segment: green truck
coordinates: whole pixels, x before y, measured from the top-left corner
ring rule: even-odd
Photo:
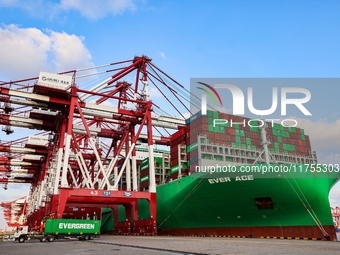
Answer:
[[[66,237],[75,237],[81,240],[91,240],[100,234],[100,227],[101,225],[100,220],[92,220],[70,219],[47,219],[45,225],[43,233],[39,233],[29,232],[28,226],[18,226],[14,234],[15,241],[22,243],[28,240],[38,239],[42,242],[52,242],[56,239],[62,239]]]

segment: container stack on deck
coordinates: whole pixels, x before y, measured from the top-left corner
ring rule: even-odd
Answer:
[[[188,166],[186,148],[187,144],[186,139],[187,139],[186,132],[186,127],[181,127],[178,131],[171,136],[170,145],[170,155],[171,159],[170,178],[173,180],[178,178],[179,174],[180,171],[181,174],[179,175],[184,176],[188,174]]]
[[[190,166],[194,166],[198,164],[198,135],[205,137],[205,141],[201,141],[201,143],[250,150],[263,150],[262,146],[261,131],[259,127],[261,123],[260,121],[228,114],[211,111],[207,111],[207,115],[203,116],[200,111],[186,121],[186,141],[188,157]],[[305,157],[309,157],[312,154],[309,136],[304,134],[304,130],[296,127],[285,127],[280,124],[276,123],[267,122],[266,132],[267,134],[267,139],[270,143],[267,147],[272,154],[281,154]],[[204,154],[202,158],[212,160],[233,162],[233,157],[222,157],[218,155]],[[253,164],[254,160],[248,160],[242,163]],[[214,119],[221,119],[217,122],[214,127]]]
[[[164,153],[163,152],[162,157],[154,157],[154,161],[155,175],[156,184],[159,185],[162,183],[164,183],[169,180],[170,168],[168,160],[169,158],[168,153]],[[149,185],[150,176],[149,175],[149,159],[148,157],[140,161],[140,190],[144,190],[148,189]],[[163,173],[164,170],[164,175]]]

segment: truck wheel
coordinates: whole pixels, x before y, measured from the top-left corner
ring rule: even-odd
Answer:
[[[25,237],[21,236],[23,237],[19,237],[18,242],[20,243],[24,243],[25,241]]]
[[[84,238],[85,241],[88,241],[89,240],[89,236],[87,235],[85,235]]]
[[[46,242],[46,237],[45,236],[40,238],[40,242]]]
[[[51,237],[48,237],[47,241],[48,239],[48,242],[54,242],[55,238],[54,236],[49,236]]]
[[[89,236],[89,240],[94,240],[94,236]]]

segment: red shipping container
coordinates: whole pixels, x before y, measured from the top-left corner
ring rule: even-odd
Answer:
[[[143,177],[147,175],[149,175],[149,169],[141,171],[140,172],[140,176]]]
[[[147,188],[149,187],[149,181],[144,182],[140,183],[140,190],[144,190],[142,189]]]
[[[203,116],[199,119],[201,119],[201,123],[204,124],[208,124],[208,118],[207,117],[203,117]]]
[[[170,177],[172,180],[176,180],[178,177],[178,172],[171,174]]]
[[[202,130],[207,131],[208,131],[208,124],[202,124]]]

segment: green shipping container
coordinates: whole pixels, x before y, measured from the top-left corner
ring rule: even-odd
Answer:
[[[198,143],[196,142],[194,143],[193,143],[187,146],[187,151],[186,149],[187,153],[188,153],[198,149]]]
[[[296,128],[294,127],[288,127],[288,131],[294,133],[296,133]]]
[[[233,158],[229,157],[226,157],[226,161],[229,162],[233,162]]]
[[[48,219],[47,218],[45,227],[44,234],[48,234],[69,235],[74,235],[91,234],[95,235],[100,234],[100,230],[101,222],[100,220],[91,220],[69,219]]]
[[[170,174],[172,174],[178,172],[179,168],[178,169],[178,165],[171,167],[170,170]],[[180,164],[182,165],[182,170],[185,169],[187,169],[187,164],[185,163]]]
[[[156,162],[162,164],[163,160],[163,158],[159,157],[155,157],[154,160]]]
[[[223,161],[223,156],[215,155],[214,154],[214,159],[218,161]]]
[[[149,168],[149,164],[145,165],[141,165],[141,167],[140,171],[148,170]]]
[[[275,124],[274,122],[273,129],[277,130],[281,130],[281,125],[276,123]]]
[[[240,136],[236,136],[236,143],[241,143],[241,137]]]
[[[146,158],[141,161],[141,166],[148,165],[149,165],[149,158]]]
[[[149,175],[147,175],[142,177],[141,176],[140,183],[142,183],[148,181],[149,181]]]
[[[206,155],[208,154],[204,155],[204,159],[212,160],[211,159],[211,155]]]

